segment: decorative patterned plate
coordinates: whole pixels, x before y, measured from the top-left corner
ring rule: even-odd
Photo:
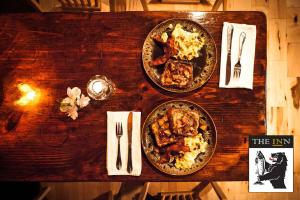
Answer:
[[[217,132],[213,121],[209,114],[200,106],[195,103],[189,101],[183,100],[172,100],[174,101],[169,101],[162,104],[155,108],[147,117],[144,123],[142,131],[142,144],[144,152],[146,156],[153,166],[154,165],[160,171],[170,175],[188,175],[193,173],[199,170],[205,166],[211,158],[215,150],[217,141]],[[159,163],[159,155],[153,150],[156,146],[154,137],[150,129],[150,124],[155,121],[157,117],[164,115],[168,108],[172,107],[177,108],[183,108],[189,110],[193,110],[197,111],[200,115],[200,121],[205,122],[208,126],[206,134],[202,135],[204,139],[208,144],[207,148],[205,153],[200,153],[195,160],[195,162],[190,169],[179,169],[174,166],[167,163],[162,163],[164,164]]]
[[[210,78],[215,68],[216,62],[216,46],[214,40],[207,30],[199,24],[191,20],[185,19],[176,18],[174,19],[170,19],[163,22],[154,27],[145,39],[142,52],[142,56],[143,66],[145,71],[148,76],[155,84],[164,89],[171,92],[181,93],[188,92],[192,91],[200,87],[206,83]],[[169,26],[171,23],[174,26],[179,23],[182,25],[185,30],[192,32],[193,29],[205,38],[205,45],[201,48],[200,52],[201,56],[198,58],[192,60],[193,66],[193,75],[194,79],[190,87],[182,89],[173,87],[169,87],[161,85],[160,77],[163,71],[162,67],[155,68],[151,67],[151,61],[156,58],[163,53],[162,49],[158,47],[154,40],[152,38],[153,35],[157,34],[161,35]]]

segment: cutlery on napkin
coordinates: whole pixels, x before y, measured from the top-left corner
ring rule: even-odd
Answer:
[[[222,36],[221,59],[220,74],[220,78],[219,87],[224,88],[242,88],[253,89],[253,84],[254,62],[255,54],[256,32],[256,26],[254,25],[239,24],[233,23],[224,22],[223,27]],[[248,36],[244,42],[243,50],[240,58],[241,68],[240,78],[233,78],[234,68],[234,64],[238,63],[240,47],[240,36],[243,32]],[[230,58],[228,55],[228,46],[227,41],[228,31],[228,27],[232,26],[233,28]],[[226,84],[226,71],[227,59],[231,58],[230,63],[231,67],[230,74],[230,80],[228,84]]]
[[[130,112],[116,112],[108,111],[107,114],[107,155],[106,164],[108,175],[128,175],[139,176],[141,173],[142,164],[141,155],[141,145],[140,134],[141,112],[132,112],[132,135],[131,146],[132,158],[131,156],[132,164],[132,170],[129,174],[127,170],[128,160],[128,117]],[[123,135],[120,139],[120,148],[122,163],[122,167],[118,170],[116,166],[117,154],[117,149],[118,151],[117,145],[118,143],[115,131],[115,126],[117,122],[121,122],[123,126],[122,125],[123,131]]]

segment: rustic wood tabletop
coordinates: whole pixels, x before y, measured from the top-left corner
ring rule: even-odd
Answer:
[[[136,12],[87,14],[55,13],[11,14],[0,15],[0,180],[19,181],[23,180],[38,181],[192,181],[210,180],[219,181],[248,180],[248,135],[262,135],[266,133],[266,46],[266,16],[261,12],[244,12]],[[214,120],[218,134],[216,151],[208,164],[195,174],[177,177],[166,175],[155,169],[143,154],[142,175],[138,177],[124,176],[108,176],[106,168],[106,111],[118,111],[137,110],[142,112],[142,123],[154,107],[170,99],[186,99],[197,103],[207,110]],[[148,33],[159,23],[169,18],[187,18],[196,21],[209,31],[217,45],[217,61],[216,68],[211,78],[202,88],[188,94],[173,94],[160,89],[148,79],[143,69],[141,57],[143,43]],[[229,22],[252,24],[256,25],[257,33],[255,56],[254,85],[253,90],[241,89],[223,89],[218,87],[219,77],[222,26],[224,21]],[[66,95],[67,87],[80,87],[85,95],[88,79],[97,74],[105,75],[117,85],[116,93],[108,101],[94,102],[79,112],[79,118],[74,121],[59,111],[59,103]],[[17,87],[18,83],[26,83],[37,89],[40,95],[38,102],[30,106],[19,106],[14,103],[18,98],[19,94]]]

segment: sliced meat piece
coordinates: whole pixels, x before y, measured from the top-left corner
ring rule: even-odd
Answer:
[[[188,111],[184,109],[174,108],[170,108],[167,112],[168,119],[170,123],[170,128],[172,132],[173,133],[177,135],[186,136],[194,136],[199,133],[198,132],[199,122],[200,118],[199,114],[195,111]]]
[[[165,64],[169,59],[175,55],[177,55],[178,51],[174,48],[174,43],[175,43],[173,38],[171,37],[169,37],[166,43],[164,43],[159,35],[154,35],[153,38],[154,40],[159,42],[163,44],[164,44],[163,50],[164,52],[164,54],[158,57],[151,62],[151,66],[154,67]]]
[[[154,41],[155,41],[162,44],[165,44],[166,42],[165,43],[159,34],[156,34],[151,37]]]
[[[168,61],[169,57],[167,54],[163,54],[165,55],[160,56],[151,62],[151,66],[157,66],[162,65],[166,63]]]
[[[178,54],[178,50],[174,48],[175,44],[175,41],[173,37],[169,37],[167,41],[167,48],[164,49],[164,53],[170,55],[168,56],[172,57]]]

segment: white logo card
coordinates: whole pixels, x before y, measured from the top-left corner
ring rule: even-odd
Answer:
[[[293,136],[249,136],[249,192],[293,192]]]

